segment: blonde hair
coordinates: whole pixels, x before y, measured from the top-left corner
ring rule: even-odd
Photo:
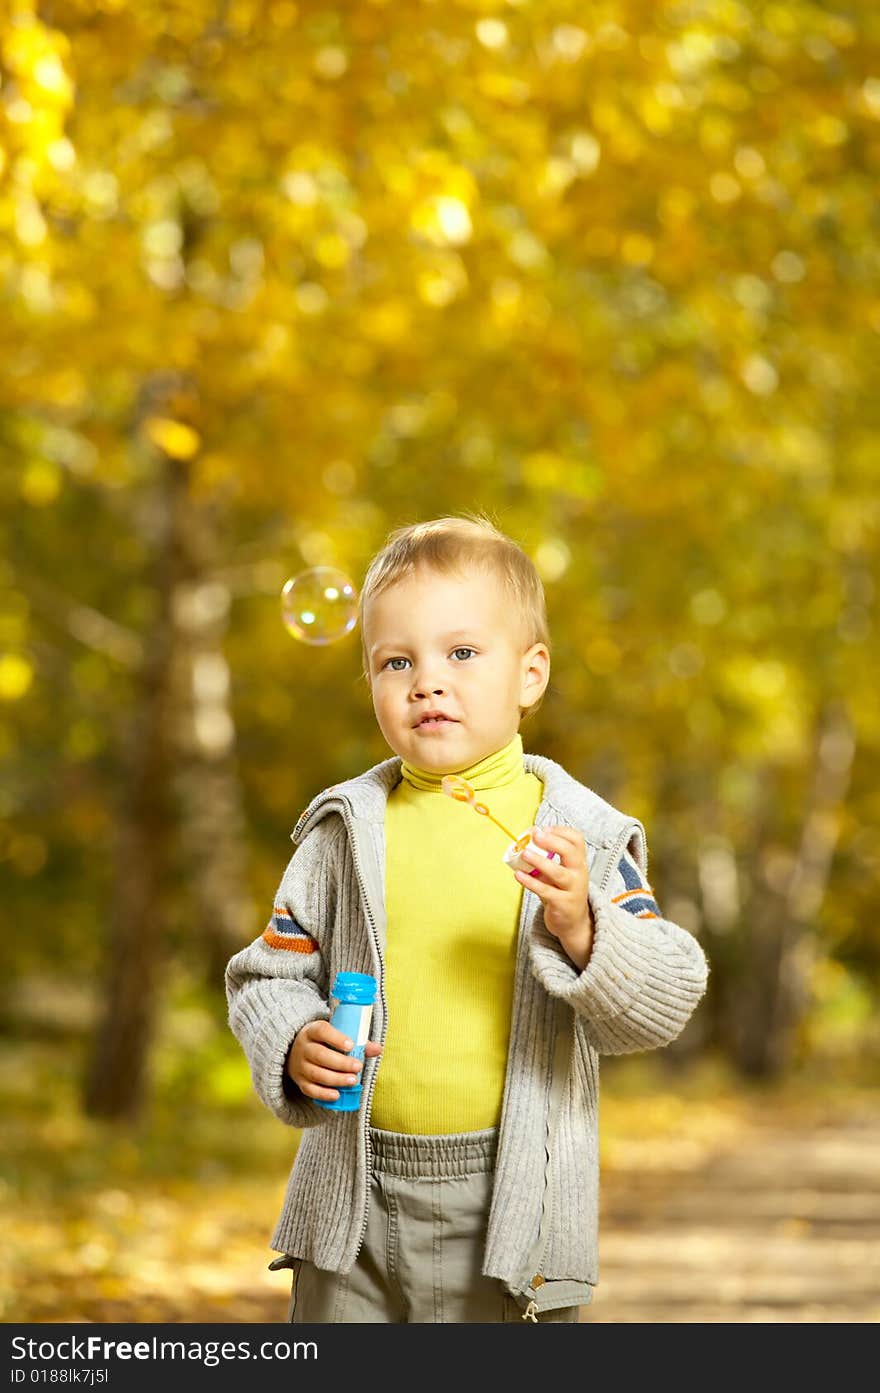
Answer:
[[[420,567],[430,568],[445,574],[462,573],[469,565],[498,576],[511,605],[519,614],[527,641],[525,648],[541,642],[550,650],[550,636],[543,586],[534,564],[518,544],[498,529],[486,514],[466,512],[457,516],[447,516],[397,528],[390,533],[384,546],[369,564],[358,600],[364,678],[369,683],[369,661],[364,633],[364,618],[369,601],[398,581],[413,574]],[[543,694],[532,706],[521,710],[521,718],[537,712],[543,700]]]

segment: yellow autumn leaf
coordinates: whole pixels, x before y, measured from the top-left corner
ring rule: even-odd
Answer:
[[[181,422],[162,417],[149,417],[144,424],[144,432],[151,441],[169,457],[184,460],[191,459],[197,452],[201,443],[201,438],[195,430]]]

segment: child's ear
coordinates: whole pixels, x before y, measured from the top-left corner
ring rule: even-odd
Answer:
[[[527,709],[531,709],[544,693],[549,682],[550,668],[550,656],[546,645],[537,642],[526,652],[523,673],[524,679],[528,672],[532,671],[535,675],[534,680],[528,685],[532,688],[531,699],[528,703]]]

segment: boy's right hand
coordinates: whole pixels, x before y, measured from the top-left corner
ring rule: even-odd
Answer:
[[[338,1088],[357,1083],[362,1064],[360,1060],[348,1058],[346,1051],[353,1047],[353,1042],[328,1021],[320,1020],[307,1023],[297,1034],[287,1056],[286,1071],[303,1094],[310,1098],[331,1101],[339,1097]],[[382,1053],[382,1045],[368,1041],[364,1048],[366,1057],[374,1057]]]

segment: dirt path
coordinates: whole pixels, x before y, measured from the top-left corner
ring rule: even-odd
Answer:
[[[781,1123],[772,1117],[747,1124],[735,1138],[697,1164],[674,1168],[652,1165],[650,1141],[631,1148],[625,1166],[615,1165],[603,1179],[600,1246],[602,1265],[594,1303],[583,1311],[583,1322],[874,1322],[880,1319],[880,1107],[872,1111],[810,1123]]]
[[[880,1104],[862,1098],[856,1106],[813,1109],[813,1115],[776,1101],[684,1100],[656,1090],[627,1099],[612,1091],[606,1104],[600,1226],[601,1273],[593,1304],[582,1311],[582,1322],[875,1322],[880,1320]],[[10,1256],[0,1279],[0,1312],[5,1320],[129,1322],[284,1322],[290,1276],[268,1271],[268,1238],[282,1200],[286,1163],[275,1162],[271,1188],[255,1174],[131,1190],[122,1179],[53,1206],[10,1206],[3,1229]]]

